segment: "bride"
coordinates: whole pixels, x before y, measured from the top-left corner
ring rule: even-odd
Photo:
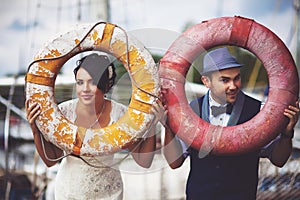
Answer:
[[[76,93],[78,98],[64,102],[59,105],[60,109],[67,119],[79,126],[89,129],[101,128],[110,125],[119,119],[126,111],[126,106],[109,99],[105,98],[105,94],[110,90],[114,83],[116,75],[114,66],[106,55],[99,55],[94,53],[84,57],[77,62],[77,66],[74,70],[76,82]],[[55,184],[55,200],[76,199],[122,199],[123,195],[123,184],[120,172],[116,167],[111,167],[114,155],[87,157],[83,156],[79,157],[71,155],[63,158],[60,164]],[[38,152],[45,164],[49,167],[54,165],[59,161],[52,161],[64,155],[63,151],[51,143],[45,140],[34,122],[40,113],[40,106],[36,103],[28,107],[28,99],[26,103],[27,118],[30,124],[34,137],[34,141]],[[150,135],[144,140],[140,140],[130,145],[128,149],[131,153],[135,161],[141,166],[146,168],[150,167],[153,159],[156,146],[155,125],[150,132]],[[160,120],[166,114],[160,101],[154,104],[153,112]],[[44,144],[45,151],[42,149]]]

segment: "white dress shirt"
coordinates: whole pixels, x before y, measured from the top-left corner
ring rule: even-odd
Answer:
[[[212,111],[211,106],[221,106],[226,107],[227,104],[223,105],[222,105],[217,102],[211,97],[211,93],[209,91],[209,119],[211,124],[215,125],[224,126],[222,127],[227,126],[230,116],[230,114],[228,114],[224,113],[217,116],[216,117],[212,115]]]

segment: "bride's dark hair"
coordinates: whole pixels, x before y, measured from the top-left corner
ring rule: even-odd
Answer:
[[[82,67],[83,68],[89,73],[93,80],[95,85],[97,85],[98,89],[102,90],[103,93],[107,93],[112,87],[114,84],[116,75],[115,68],[114,64],[110,61],[109,57],[105,55],[101,55],[94,53],[84,57],[77,61],[77,66],[73,71],[76,79],[78,70]]]

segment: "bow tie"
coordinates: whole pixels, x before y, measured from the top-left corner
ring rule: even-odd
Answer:
[[[215,117],[219,115],[224,113],[229,114],[231,114],[233,107],[233,105],[231,104],[227,104],[227,106],[226,107],[222,106],[211,106],[212,111],[212,115]]]

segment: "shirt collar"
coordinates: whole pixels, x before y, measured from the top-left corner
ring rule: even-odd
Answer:
[[[221,106],[225,107],[227,104],[227,103],[222,105],[222,104],[219,103],[214,100],[211,95],[211,91],[209,91],[209,104],[210,108],[212,106]]]

